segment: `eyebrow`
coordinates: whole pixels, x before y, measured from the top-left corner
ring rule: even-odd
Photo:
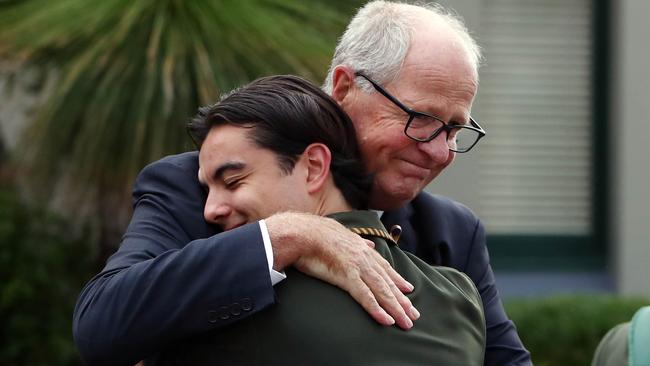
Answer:
[[[218,167],[215,171],[212,177],[216,180],[222,180],[225,173],[230,170],[242,170],[245,166],[246,164],[242,162],[226,162]]]

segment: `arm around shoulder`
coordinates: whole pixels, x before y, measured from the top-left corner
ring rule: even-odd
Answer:
[[[166,344],[180,338],[219,327],[247,316],[273,303],[274,295],[259,227],[256,222],[229,232],[198,239],[214,233],[202,218],[203,192],[196,179],[195,160],[188,153],[164,159],[145,168],[138,178],[134,191],[134,215],[118,251],[108,261],[103,271],[92,279],[81,292],[76,305],[73,321],[73,331],[76,344],[84,360],[90,364],[132,364],[156,352]]]

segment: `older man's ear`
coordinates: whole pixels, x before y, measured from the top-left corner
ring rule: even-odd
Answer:
[[[351,90],[354,85],[354,71],[348,67],[343,65],[339,65],[333,69],[332,84],[332,98],[340,105],[342,105],[345,99],[349,94]]]

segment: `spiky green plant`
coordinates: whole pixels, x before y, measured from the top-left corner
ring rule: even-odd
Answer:
[[[95,207],[109,207],[99,216],[104,225],[120,215],[115,211],[128,206],[128,193],[137,172],[147,163],[167,154],[179,152],[190,148],[183,127],[199,106],[215,102],[220,93],[262,75],[284,73],[298,74],[318,82],[322,80],[337,37],[343,30],[356,4],[349,1],[255,0],[25,0],[21,1],[0,1],[0,59],[8,59],[54,71],[55,81],[51,97],[38,110],[26,131],[15,160],[27,172],[32,187],[49,197],[54,187],[64,179],[68,199],[66,204],[73,209],[79,204],[93,202]]]

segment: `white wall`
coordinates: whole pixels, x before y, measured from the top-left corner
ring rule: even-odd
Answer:
[[[611,244],[615,257],[618,291],[624,294],[642,294],[650,297],[650,23],[647,18],[650,13],[650,0],[612,0],[614,20],[612,50],[613,54],[612,81],[610,128],[613,145],[612,164],[612,221],[614,232]]]

